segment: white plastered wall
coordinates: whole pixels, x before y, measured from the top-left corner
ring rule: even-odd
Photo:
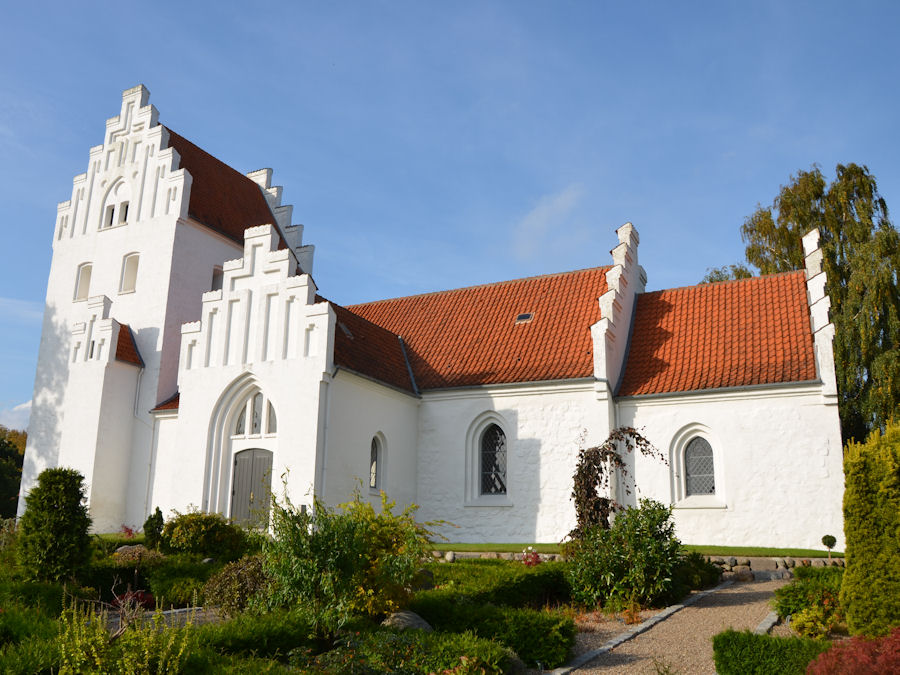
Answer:
[[[419,517],[424,520],[445,520],[459,528],[443,527],[439,531],[451,541],[484,542],[558,542],[574,527],[574,506],[570,496],[579,442],[585,432],[584,443],[598,443],[606,437],[606,408],[597,402],[593,380],[579,382],[523,384],[423,393],[419,419],[418,495],[422,506]],[[477,495],[472,470],[477,437],[471,438],[470,429],[489,418],[499,424],[507,436],[507,498],[485,498]]]
[[[377,507],[380,503],[380,489],[401,508],[416,501],[417,452],[416,443],[419,399],[412,395],[369,380],[339,368],[332,382],[327,417],[323,499],[330,507],[348,501],[354,490],[359,489],[362,496]],[[382,447],[382,456],[379,471],[379,489],[371,490],[369,486],[369,467],[372,439],[377,435]]]
[[[635,459],[636,498],[649,497],[673,505],[678,536],[687,544],[820,548],[822,535],[833,534],[838,540],[838,551],[844,546],[841,506],[843,490],[842,449],[839,425],[834,408],[822,405],[822,385],[817,383],[787,387],[751,388],[692,395],[645,397],[618,400],[619,425],[637,427],[667,458],[669,465],[639,455]],[[679,460],[675,453],[683,452],[685,443],[695,435],[705,436],[714,451],[716,497],[683,497],[683,472],[677,475]]]

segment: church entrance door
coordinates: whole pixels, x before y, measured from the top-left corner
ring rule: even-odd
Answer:
[[[257,527],[266,527],[268,523],[271,493],[272,451],[256,448],[239,451],[234,456],[232,501],[231,506],[231,519],[237,523]]]

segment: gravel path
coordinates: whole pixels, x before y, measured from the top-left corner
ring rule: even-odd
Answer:
[[[715,674],[711,640],[714,635],[730,627],[740,630],[747,628],[754,629],[768,614],[774,590],[787,582],[780,580],[737,584],[712,594],[681,610],[644,633],[606,653],[576,671],[577,675],[600,673],[612,673],[628,675],[667,673],[684,675]]]

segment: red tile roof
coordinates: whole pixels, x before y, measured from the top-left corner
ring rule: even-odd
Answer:
[[[143,367],[144,363],[137,349],[130,327],[125,324],[120,324],[115,360],[124,362]]]
[[[177,393],[164,401],[160,403],[154,408],[150,411],[152,412],[170,410],[179,410],[180,395],[181,394]]]
[[[186,169],[193,178],[189,199],[188,216],[238,243],[243,245],[245,228],[271,223],[278,229],[275,218],[259,185],[247,177],[203,150],[167,127],[169,135],[169,146],[176,150],[181,157],[180,168]],[[279,247],[285,249],[286,245],[282,237]]]
[[[349,306],[344,310],[403,338],[416,383],[420,390],[450,387],[591,377],[594,372],[590,326],[601,319],[598,298],[607,291],[605,275],[609,268],[602,267]],[[398,353],[387,336],[372,337],[370,353],[362,360],[355,355],[356,347],[347,343],[339,350],[338,340],[342,332],[339,327],[336,338],[335,363],[383,379],[362,367],[369,368],[382,356],[374,344],[376,339],[382,340],[389,368],[400,381]],[[523,313],[533,313],[531,321],[516,324],[516,316]],[[353,333],[353,328],[345,315],[345,322]]]
[[[817,376],[806,291],[804,271],[646,293],[638,297],[630,347],[624,377],[616,395],[624,396],[815,380]]]
[[[409,371],[398,336],[341,306],[331,303],[336,313],[337,323],[335,333],[334,362],[340,366],[407,391],[414,391],[414,387],[409,375]]]

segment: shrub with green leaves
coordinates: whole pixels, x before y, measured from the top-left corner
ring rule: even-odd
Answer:
[[[312,510],[298,508],[285,496],[282,502],[274,501],[272,513],[273,538],[263,544],[264,571],[274,582],[267,600],[270,606],[306,606],[314,617],[316,632],[321,635],[333,635],[355,615],[379,616],[399,608],[408,600],[412,583],[423,559],[430,554],[429,530],[414,520],[415,506],[408,507],[398,514],[393,513],[394,504],[382,494],[382,507],[379,513],[357,493],[351,501],[333,511],[317,500]]]
[[[511,652],[495,642],[479,638],[471,633],[430,633],[414,630],[399,632],[385,629],[352,634],[340,648],[315,656],[298,649],[292,654],[291,663],[305,672],[313,672],[325,675],[373,675],[377,673],[444,673],[455,675],[500,675],[508,671],[511,660]]]
[[[713,637],[713,649],[716,672],[721,675],[801,675],[806,672],[808,665],[821,653],[830,647],[829,641],[795,637],[786,638],[755,634],[748,630],[740,631],[729,629]]]
[[[559,562],[547,562],[534,567],[527,567],[518,562],[486,559],[458,560],[452,565],[436,563],[430,564],[428,568],[433,571],[436,591],[426,593],[445,592],[466,597],[468,601],[516,607],[527,607],[538,608],[567,602],[572,598],[566,573],[566,564]]]
[[[801,635],[807,637],[824,637],[844,618],[839,600],[839,596],[844,570],[836,567],[815,568],[811,567],[797,567],[795,571],[795,578],[789,584],[776,589],[773,603],[776,611],[782,619],[790,615],[792,628]]]
[[[496,606],[489,603],[475,602],[469,597],[460,597],[444,592],[429,592],[418,595],[412,606],[413,611],[419,614],[438,631],[460,633],[469,631],[482,638],[496,640],[516,652],[522,660],[531,665],[541,664],[544,668],[554,668],[564,664],[575,640],[575,625],[571,618],[560,613],[533,609]]]
[[[21,520],[17,546],[18,561],[24,574],[29,578],[54,581],[71,578],[84,567],[90,557],[90,538],[88,534],[91,522],[85,503],[84,480],[81,474],[74,469],[54,468],[45,470],[39,475],[36,484],[25,498],[26,508]]]
[[[892,627],[900,625],[900,422],[888,423],[884,435],[874,430],[865,444],[851,443],[847,445],[844,457],[845,488],[843,505],[846,546],[845,556],[846,566],[840,597],[851,633],[877,636],[886,634]]]
[[[606,608],[616,610],[636,604],[644,606],[656,604],[672,595],[674,573],[682,559],[680,552],[681,544],[674,534],[674,524],[671,519],[671,508],[653,500],[642,499],[637,508],[624,509],[618,513],[610,529],[597,526],[587,530],[582,538],[575,543],[570,561],[569,576],[573,599],[587,606],[602,605]]]
[[[145,539],[145,544],[149,549],[158,550],[160,545],[164,524],[164,520],[163,515],[159,507],[156,507],[154,513],[148,516],[143,525],[143,531]]]
[[[182,514],[177,512],[174,518],[166,522],[161,535],[161,546],[164,551],[198,554],[230,560],[236,559],[244,553],[246,538],[244,531],[239,527],[231,523],[220,514],[194,511]]]
[[[185,671],[187,658],[197,642],[191,624],[181,628],[167,627],[161,612],[156,612],[150,621],[139,621],[136,625],[127,627],[114,642],[106,628],[105,617],[98,618],[89,608],[74,606],[65,610],[62,615],[59,642],[60,663],[58,672],[62,675],[74,675],[80,673],[164,673],[176,675]]]
[[[310,648],[314,645],[310,638],[312,623],[304,611],[275,610],[261,615],[241,614],[227,621],[207,624],[195,628],[199,645],[221,653],[238,655],[245,654],[253,654],[264,657],[286,657],[292,649],[305,647]]]
[[[270,582],[264,571],[262,555],[247,556],[228,564],[220,571],[206,582],[202,590],[205,603],[218,607],[226,616],[234,616],[245,610],[249,605],[268,591]]]

